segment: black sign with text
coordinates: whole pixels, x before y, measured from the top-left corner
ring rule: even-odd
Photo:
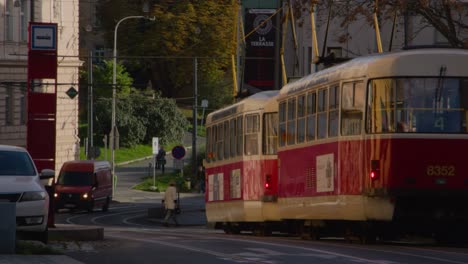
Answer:
[[[276,11],[275,9],[246,9],[245,16],[245,34],[249,36],[246,39],[246,56],[244,76],[245,83],[263,90],[270,90],[274,89],[274,78],[275,74],[274,69],[275,62],[274,58],[275,54],[275,38],[277,25],[275,23],[276,20],[274,16],[270,18]]]

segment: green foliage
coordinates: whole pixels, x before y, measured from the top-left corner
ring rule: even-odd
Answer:
[[[124,147],[129,147],[144,143],[150,143],[153,137],[159,137],[161,144],[181,140],[188,125],[187,121],[177,107],[173,99],[162,98],[157,94],[153,97],[146,96],[141,93],[136,92],[124,97],[119,95],[116,105],[116,123],[120,138],[120,145]],[[99,135],[109,134],[111,130],[111,100],[107,98],[102,98],[96,102],[96,114],[98,122],[96,122],[96,133]]]
[[[152,145],[137,145],[130,148],[120,148],[115,150],[115,160],[116,164],[127,161],[132,160],[138,159],[150,156],[152,156]],[[95,160],[106,160],[110,160],[111,154],[110,148],[106,150],[104,147],[100,147],[100,156]],[[80,159],[84,160],[86,159],[84,147],[80,147]]]
[[[210,108],[215,109],[232,100],[233,94],[232,74],[228,72],[231,64],[231,56],[234,52],[236,46],[234,24],[234,17],[237,16],[238,5],[237,1],[225,0],[213,1],[202,0],[198,1],[160,1],[151,8],[149,16],[157,18],[155,22],[141,19],[130,19],[120,25],[118,34],[133,36],[129,38],[118,38],[119,56],[147,56],[149,59],[127,60],[125,64],[132,64],[132,69],[141,76],[148,76],[152,83],[152,89],[161,91],[162,96],[172,98],[193,96],[193,57],[198,57],[198,87],[199,98],[208,99],[210,103]],[[141,2],[130,0],[115,0],[102,3],[100,10],[100,15],[103,19],[102,24],[106,31],[113,32],[117,21],[127,16],[134,15],[141,15]],[[107,38],[108,43],[112,43],[113,35],[108,33]],[[149,56],[153,56],[159,58],[149,58]]]
[[[108,98],[112,97],[113,79],[113,60],[107,60],[101,65],[95,65],[93,72],[94,93],[96,98],[102,97],[106,97]],[[118,62],[116,66],[116,75],[117,93],[121,96],[129,95],[131,90],[133,79],[126,70],[122,64]]]

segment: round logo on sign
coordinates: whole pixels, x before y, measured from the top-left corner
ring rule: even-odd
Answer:
[[[182,146],[175,146],[172,150],[172,155],[175,159],[179,159],[179,160],[183,158],[185,156],[186,152],[184,147]]]

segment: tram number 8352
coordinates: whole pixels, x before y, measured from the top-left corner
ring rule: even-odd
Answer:
[[[426,175],[431,176],[454,176],[455,174],[455,166],[446,166],[432,165],[428,165],[426,169]]]

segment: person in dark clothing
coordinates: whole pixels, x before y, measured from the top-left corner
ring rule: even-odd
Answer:
[[[166,158],[165,160],[166,153],[162,146],[160,146],[159,149],[158,153],[156,157],[157,161],[157,165],[156,167],[158,170],[160,167],[163,174],[165,170]]]

